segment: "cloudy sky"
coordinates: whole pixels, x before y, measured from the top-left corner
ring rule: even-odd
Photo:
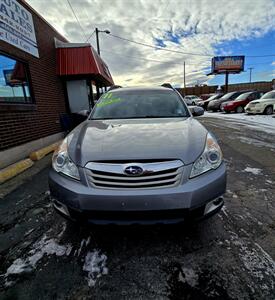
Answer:
[[[71,42],[84,42],[90,37],[89,41],[95,48],[95,34],[91,35],[96,26],[102,30],[108,29],[113,34],[131,40],[155,46],[162,49],[174,50],[179,52],[169,52],[155,48],[151,48],[124,41],[104,33],[100,34],[101,55],[108,65],[116,84],[120,84],[124,86],[158,84],[169,82],[176,86],[183,86],[183,62],[186,61],[186,82],[188,86],[195,84],[224,84],[224,76],[205,76],[210,71],[211,57],[218,55],[246,55],[245,67],[247,71],[239,75],[230,75],[230,82],[245,82],[249,80],[249,73],[248,68],[253,67],[252,80],[270,80],[275,77],[275,0],[178,0],[43,0],[26,0],[30,5]],[[76,18],[73,13],[70,4],[74,10]],[[265,57],[254,57],[265,55]]]

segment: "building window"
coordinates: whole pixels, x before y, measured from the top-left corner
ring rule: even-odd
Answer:
[[[4,55],[0,53],[0,103],[9,104],[15,104],[13,103],[22,104],[32,104],[33,102],[30,93],[30,87],[28,78],[27,73],[27,66],[26,64]]]

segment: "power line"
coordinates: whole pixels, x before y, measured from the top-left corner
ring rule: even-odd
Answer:
[[[150,59],[134,56],[125,55],[125,54],[112,51],[105,50],[101,50],[102,52],[106,52],[122,56],[122,57],[126,57],[138,60],[148,61],[153,62],[164,63],[168,63],[174,65],[181,65],[182,67],[183,63],[175,63],[167,61],[156,60],[154,59]],[[187,63],[187,65],[198,65],[199,63],[198,64],[192,63]]]
[[[161,47],[139,42],[125,38],[115,35],[110,33],[109,35],[115,38],[129,42],[147,47],[164,51],[168,52],[179,53],[187,55],[199,56],[212,57],[215,55],[205,54],[195,53],[179,51],[178,50],[174,50]],[[275,54],[268,54],[266,55],[247,55],[245,56],[251,58],[264,57],[275,57]]]
[[[115,35],[114,35],[110,33],[109,35],[118,39],[126,41],[140,45],[148,47],[155,49],[156,49],[169,52],[179,53],[183,54],[188,55],[200,56],[213,57],[213,55],[203,54],[196,53],[192,53],[180,51],[169,49],[168,49],[161,47],[147,44],[135,41],[125,38]]]
[[[95,32],[95,30],[93,30],[93,31],[90,35],[86,40],[87,43],[91,38]]]
[[[69,0],[67,0],[67,2],[77,22],[82,31],[84,39],[86,39],[86,35],[84,30],[74,10]]]
[[[102,50],[100,51],[110,53],[121,56],[122,57],[127,57],[135,60],[139,60],[152,62],[163,63],[168,63],[172,65],[178,65],[182,66],[184,64],[182,63],[175,63],[167,61],[163,61],[159,60],[145,58],[134,56],[125,55],[125,54],[112,51],[104,50]],[[270,64],[270,60],[269,62],[261,63],[246,64],[246,66],[264,65],[268,65]],[[198,66],[202,63],[188,63],[187,61],[186,65]],[[210,63],[209,61],[209,66],[202,66],[205,68],[211,68]]]

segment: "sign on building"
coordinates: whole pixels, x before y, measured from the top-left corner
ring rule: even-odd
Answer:
[[[238,73],[243,71],[244,69],[244,56],[221,56],[217,57],[213,57],[212,60],[212,72],[210,73],[220,74],[228,72],[229,73]]]
[[[21,5],[15,0],[0,0],[0,39],[18,48],[35,56],[35,57],[39,57],[38,49],[36,39],[33,21],[32,14]]]

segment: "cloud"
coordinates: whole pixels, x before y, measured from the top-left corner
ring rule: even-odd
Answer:
[[[66,1],[54,0],[49,1],[33,0],[27,1],[35,9],[61,33],[72,42],[82,42],[91,34],[95,27],[102,29],[109,29],[113,34],[144,43],[161,46],[165,49],[171,49],[188,53],[231,55],[230,49],[221,48],[222,43],[233,40],[242,42],[248,39],[260,37],[275,29],[275,8],[273,0],[244,0],[240,1],[216,0],[198,0],[194,1],[188,0],[171,1],[163,0],[69,0],[84,30],[84,34],[77,23]],[[123,85],[160,84],[168,81],[178,86],[183,86],[183,61],[186,61],[186,81],[189,86],[195,83],[205,83],[210,79],[205,74],[210,69],[211,57],[167,52],[141,46],[117,39],[100,32],[100,44],[103,58],[107,63],[116,83]],[[95,38],[94,34],[90,42],[95,46]],[[158,60],[162,62],[154,62],[150,60]]]

